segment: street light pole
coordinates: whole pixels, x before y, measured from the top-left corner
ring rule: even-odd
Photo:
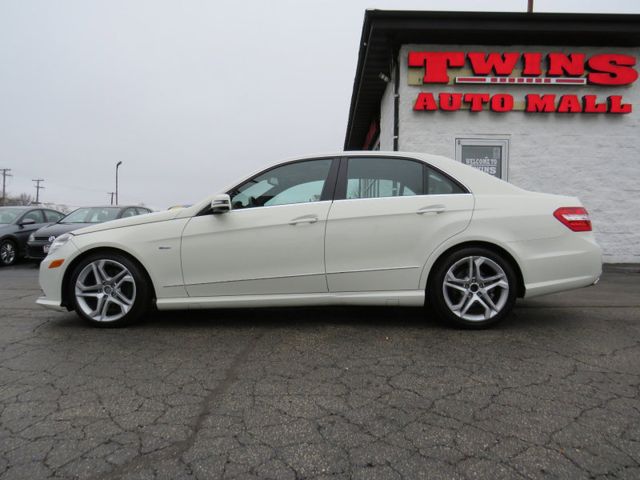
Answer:
[[[117,206],[118,204],[118,170],[120,166],[123,162],[122,161],[118,161],[116,165],[116,175],[115,194],[115,202]]]

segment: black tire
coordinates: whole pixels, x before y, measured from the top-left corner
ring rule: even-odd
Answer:
[[[93,326],[104,328],[122,327],[131,324],[137,320],[149,309],[151,301],[151,287],[147,276],[140,266],[125,255],[113,252],[98,252],[82,259],[75,267],[66,286],[68,294],[74,309],[79,316]],[[102,264],[100,278],[96,277],[94,266]],[[89,285],[87,290],[83,291],[78,285],[78,280],[82,274],[81,285]],[[118,277],[121,266],[128,272],[121,278]],[[94,292],[103,296],[94,298],[90,295]],[[131,300],[130,304],[125,303],[124,299]],[[122,304],[129,308],[126,313]],[[124,277],[123,283],[117,283]],[[101,297],[104,303],[99,303]]]
[[[452,252],[436,264],[434,272],[430,277],[427,294],[428,304],[437,317],[457,326],[467,328],[485,328],[501,321],[510,314],[515,304],[517,293],[517,278],[513,266],[503,256],[483,247],[467,247]],[[445,276],[447,281],[445,286]]]
[[[0,265],[4,266],[8,266],[13,265],[18,261],[19,257],[19,249],[17,245],[14,241],[9,239],[5,239],[0,242]]]

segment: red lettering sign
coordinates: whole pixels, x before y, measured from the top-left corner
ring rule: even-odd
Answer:
[[[544,63],[542,53],[534,52],[519,53],[515,52],[496,53],[462,52],[458,51],[446,52],[410,51],[408,55],[408,66],[424,68],[423,83],[427,84],[438,83],[450,83],[449,68],[462,68],[468,63],[474,76],[511,76],[519,64],[522,66],[522,75],[526,77],[568,77],[573,78],[586,76],[588,83],[599,85],[627,85],[637,81],[638,73],[633,67],[637,64],[634,56],[619,54],[599,54],[588,57],[582,53],[564,53],[554,52],[547,55]],[[539,82],[543,84],[552,82]]]

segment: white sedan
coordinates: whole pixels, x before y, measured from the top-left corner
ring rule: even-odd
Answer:
[[[45,295],[36,301],[42,306],[76,311],[79,316],[98,327],[128,324],[150,308],[166,309],[322,305],[429,306],[437,316],[461,326],[481,327],[496,323],[508,315],[518,297],[531,297],[595,284],[601,273],[601,251],[593,236],[589,216],[577,198],[526,191],[460,163],[440,156],[366,151],[300,158],[267,168],[190,207],[124,219],[84,228],[56,239],[40,269],[40,283]]]

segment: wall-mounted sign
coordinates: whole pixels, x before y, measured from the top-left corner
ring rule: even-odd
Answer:
[[[500,53],[410,51],[408,57],[408,65],[410,69],[409,83],[422,85],[447,84],[456,86],[472,85],[529,86],[533,87],[558,86],[570,86],[579,87],[587,85],[622,86],[634,83],[638,77],[638,72],[633,68],[637,62],[634,56],[618,54],[599,54],[590,56],[580,53],[550,53],[543,57],[542,53],[531,52],[521,53],[512,52]],[[419,92],[414,105],[414,111],[452,111],[467,109],[473,112],[489,109],[495,112],[506,112],[514,110],[545,113],[610,113],[623,114],[632,112],[632,105],[624,103],[622,95],[611,95],[603,98],[593,95],[566,94],[562,95],[533,93],[524,95],[524,100],[518,100],[508,93],[485,93]]]

